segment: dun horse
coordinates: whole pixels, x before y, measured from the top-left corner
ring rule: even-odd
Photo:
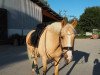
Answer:
[[[77,23],[77,21],[75,20],[70,24],[71,23],[66,23],[65,20],[60,21],[62,22],[55,22],[51,24],[46,27],[41,35],[39,40],[38,47],[34,47],[36,46],[30,44],[31,40],[30,41],[31,35],[34,31],[34,30],[29,32],[26,38],[27,49],[29,58],[30,59],[32,60],[33,67],[32,71],[34,72],[35,68],[39,69],[38,68],[37,60],[39,54],[40,55],[42,59],[43,69],[43,75],[46,75],[47,65],[47,60],[49,59],[53,59],[54,63],[54,67],[55,67],[54,71],[55,75],[59,75],[58,70],[59,62],[61,58],[62,55],[64,55],[65,60],[66,58],[67,63],[70,63],[72,59],[72,53],[74,42],[74,40],[76,32],[74,28],[76,27]]]

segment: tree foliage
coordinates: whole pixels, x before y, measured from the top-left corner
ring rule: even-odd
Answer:
[[[86,8],[84,12],[80,17],[78,24],[77,30],[81,32],[92,31],[92,29],[100,29],[100,7],[89,7],[87,8]]]

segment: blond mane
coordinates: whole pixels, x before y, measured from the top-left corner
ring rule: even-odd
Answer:
[[[61,27],[61,22],[55,22],[47,26],[47,29],[55,32],[60,33],[62,26]]]

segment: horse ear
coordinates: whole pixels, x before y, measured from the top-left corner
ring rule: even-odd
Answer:
[[[67,23],[65,19],[64,18],[61,22],[62,27],[64,27]]]
[[[73,27],[75,28],[77,24],[77,20],[75,18],[72,23]]]

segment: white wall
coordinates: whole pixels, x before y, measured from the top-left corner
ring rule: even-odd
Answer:
[[[17,34],[25,36],[32,30],[30,29],[23,29],[23,32],[22,29],[8,29],[8,35],[9,33],[8,37],[12,35],[17,33]]]
[[[12,34],[18,33],[19,34],[23,34],[21,32],[23,31],[21,29],[25,30],[27,30],[25,31],[30,30],[35,28],[37,24],[42,23],[42,8],[38,6],[38,5],[34,3],[30,0],[0,0],[0,8],[4,8],[8,10],[8,36]]]

